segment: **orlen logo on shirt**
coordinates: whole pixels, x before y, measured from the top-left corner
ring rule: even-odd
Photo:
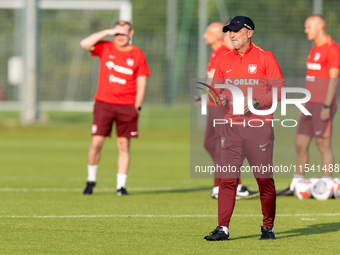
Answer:
[[[321,70],[321,65],[317,63],[307,63],[307,69],[314,70]]]
[[[225,82],[228,85],[237,85],[235,86],[240,85],[259,85],[259,79],[236,79],[232,80],[230,79],[226,79]]]
[[[133,70],[129,68],[124,67],[117,65],[116,65],[111,61],[106,62],[105,64],[108,68],[109,70],[114,69],[116,72],[121,73],[128,75],[133,75]]]

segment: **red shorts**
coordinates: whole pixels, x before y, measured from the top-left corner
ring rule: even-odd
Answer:
[[[326,121],[322,121],[320,118],[320,113],[323,106],[323,104],[319,103],[306,103],[305,108],[313,115],[303,115],[301,116],[298,124],[297,133],[306,135],[310,137],[330,138],[332,134],[332,120],[334,116],[337,109],[337,105],[332,105],[331,108],[331,118]]]
[[[138,133],[137,128],[138,114],[134,106],[135,105],[122,105],[110,104],[98,101],[96,101],[94,105],[93,117],[92,128],[92,135],[109,136],[110,138],[111,134],[112,127],[114,120],[116,123],[116,129],[117,137],[131,137],[138,138]]]

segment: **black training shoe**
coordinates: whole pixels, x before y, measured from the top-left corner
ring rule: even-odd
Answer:
[[[83,192],[84,195],[89,195],[93,193],[93,188],[95,187],[96,183],[97,182],[92,182],[88,181],[86,184],[86,186]]]
[[[223,231],[222,227],[217,226],[215,230],[211,232],[209,236],[205,236],[204,239],[208,241],[218,241],[229,240],[229,234],[227,234]]]
[[[117,196],[130,195],[130,193],[128,193],[126,189],[123,187],[120,188],[120,189],[116,191],[116,194]]]
[[[273,227],[265,227],[261,226],[261,230],[262,234],[259,240],[270,240],[275,239],[275,236],[273,231]]]
[[[259,194],[259,192],[257,191],[252,191],[248,190],[248,188],[246,186],[242,185],[241,188],[241,190],[236,192],[236,199],[248,198],[252,198],[258,196]]]
[[[290,187],[288,187],[288,188],[276,194],[278,196],[293,196],[294,194],[294,190],[292,191],[291,192]]]

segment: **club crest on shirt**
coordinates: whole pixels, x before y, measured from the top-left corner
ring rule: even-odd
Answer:
[[[255,74],[257,71],[257,65],[255,64],[249,64],[248,67],[248,73],[253,74]]]
[[[129,57],[126,61],[127,65],[131,67],[134,65],[134,60],[130,58]]]
[[[225,137],[221,137],[221,147],[224,147],[225,139]]]
[[[314,61],[318,61],[320,59],[321,55],[319,52],[316,52],[314,56]]]

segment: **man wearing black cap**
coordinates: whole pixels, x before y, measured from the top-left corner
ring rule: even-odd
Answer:
[[[231,85],[234,91],[243,92],[235,95],[228,89],[216,89],[220,95],[221,102],[225,109],[226,114],[224,118],[226,124],[220,126],[221,136],[221,158],[222,166],[229,170],[224,172],[219,189],[218,208],[218,227],[208,236],[203,237],[208,241],[229,240],[229,224],[235,204],[235,198],[239,176],[244,169],[242,164],[246,156],[259,187],[263,218],[262,234],[260,240],[267,240],[274,239],[274,224],[276,205],[276,198],[272,167],[274,134],[272,125],[273,121],[273,114],[263,112],[271,109],[273,95],[276,90],[278,102],[281,98],[281,89],[285,84],[279,66],[272,53],[256,46],[251,40],[255,27],[254,23],[249,17],[237,16],[227,26],[223,27],[223,32],[230,31],[229,36],[234,50],[221,57],[217,65],[212,86],[220,84]],[[241,103],[244,107],[244,114],[233,115],[234,108]],[[253,93],[248,95],[250,88]],[[249,97],[250,106],[247,97]],[[243,93],[243,97],[239,95]]]

